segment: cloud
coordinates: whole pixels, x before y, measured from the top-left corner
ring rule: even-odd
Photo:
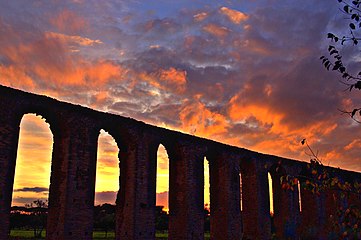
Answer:
[[[230,30],[223,26],[219,26],[215,24],[207,24],[207,25],[203,27],[203,29],[204,31],[213,35],[217,37],[222,38],[226,37],[230,32]]]
[[[14,189],[14,192],[36,192],[34,193],[48,192],[49,190],[48,188],[40,187],[23,187],[25,188],[18,189]]]
[[[163,192],[157,193],[156,202],[156,206],[162,206],[166,209],[168,209],[168,191]]]
[[[75,12],[68,9],[63,9],[55,14],[55,16],[51,16],[50,19],[50,23],[57,28],[58,31],[64,32],[70,34],[77,34],[83,32],[84,32],[84,30],[88,29],[89,25],[88,21],[83,17],[79,15],[79,12]]]
[[[193,17],[196,22],[202,21],[208,17],[208,14],[205,12],[202,12],[195,14]]]
[[[96,192],[95,195],[95,205],[101,205],[105,203],[115,204],[117,192],[113,191],[104,191],[102,192]]]
[[[98,40],[93,40],[88,38],[75,35],[67,35],[59,33],[51,32],[46,32],[45,35],[46,38],[53,39],[58,39],[66,43],[74,43],[83,46],[93,46],[97,44],[102,44],[102,41]]]
[[[244,21],[248,19],[248,18],[247,14],[241,12],[236,10],[225,7],[221,7],[220,10],[221,13],[227,16],[229,20],[236,24],[239,24]]]

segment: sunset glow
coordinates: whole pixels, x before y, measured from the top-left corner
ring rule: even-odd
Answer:
[[[323,68],[319,57],[327,53],[328,40],[326,36],[329,31],[337,32],[343,29],[343,20],[336,2],[312,0],[308,1],[241,1],[180,0],[170,1],[98,1],[94,0],[34,1],[0,1],[0,84],[92,108],[98,110],[133,118],[151,124],[257,151],[305,161],[309,161],[308,151],[299,143],[304,138],[318,152],[323,164],[361,172],[361,141],[357,139],[361,134],[361,126],[345,115],[341,115],[338,109],[351,109],[359,104],[360,96],[358,92],[344,91],[345,86],[340,84],[338,75]],[[39,116],[28,114],[22,119],[13,198],[13,205],[22,205],[36,198],[46,199],[49,189],[52,143],[52,135],[48,124]],[[118,146],[110,135],[102,131],[99,136],[96,187],[96,204],[114,200],[119,184]],[[167,199],[169,172],[168,158],[164,146],[158,149],[157,192],[158,199]],[[350,72],[360,66],[359,58],[350,56]],[[205,203],[209,202],[209,193],[205,192]],[[345,56],[351,52],[344,48]],[[205,190],[209,191],[206,179]]]

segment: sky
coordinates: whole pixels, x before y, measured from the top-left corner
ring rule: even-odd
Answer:
[[[4,1],[0,3],[0,84],[78,104],[102,111],[130,117],[155,125],[207,138],[256,151],[309,162],[308,150],[299,143],[305,138],[324,164],[355,171],[361,171],[361,126],[346,115],[342,115],[338,109],[350,110],[360,102],[360,93],[348,92],[336,73],[325,71],[318,57],[326,54],[329,41],[326,37],[329,31],[342,33],[348,25],[341,13],[337,1],[254,0],[201,0],[151,0],[147,1],[131,0],[62,0],[36,1],[18,0]],[[48,191],[52,145],[52,137],[49,127],[41,117],[27,114],[22,121],[13,198],[13,204],[23,204],[35,198],[46,198]],[[117,147],[111,136],[102,131],[99,140],[96,203],[113,201],[118,179]],[[160,147],[158,162],[158,183],[157,190],[159,198],[166,199],[167,189],[168,161],[166,151]],[[349,46],[342,50],[352,66],[359,66],[359,58]]]

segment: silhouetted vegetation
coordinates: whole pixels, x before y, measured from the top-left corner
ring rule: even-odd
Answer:
[[[102,205],[96,206],[94,208],[94,230],[103,231],[105,232],[105,238],[109,237],[108,236],[108,232],[114,232],[115,230],[115,205],[107,204],[107,203]]]
[[[36,200],[31,203],[25,205],[25,207],[13,207],[11,211],[10,220],[10,225],[11,229],[32,229],[34,234],[34,238],[41,238],[43,232],[46,227],[47,215],[47,208],[48,206],[47,201]]]
[[[361,69],[356,69],[354,68],[350,70],[350,66],[349,60],[355,56],[349,54],[349,59],[345,60],[340,52],[339,48],[346,45],[350,45],[355,46],[355,50],[358,54],[360,50],[358,47],[358,45],[361,39],[360,33],[361,25],[361,11],[360,7],[361,3],[361,0],[337,0],[340,5],[340,11],[344,16],[347,20],[347,24],[345,26],[345,34],[341,35],[331,32],[327,34],[327,38],[331,40],[332,44],[328,46],[329,57],[321,56],[322,63],[326,69],[338,72],[343,80],[342,81],[347,87],[349,91],[356,89],[361,90]],[[357,107],[352,110],[340,110],[343,112],[349,114],[352,118],[358,122],[360,122],[361,116],[361,107]]]
[[[331,193],[332,195],[334,205],[333,214],[327,216],[328,239],[361,239],[361,209],[356,204],[350,204],[348,200],[354,195],[359,196],[361,193],[361,183],[357,182],[349,182],[341,177],[331,169],[325,167],[322,162],[307,143],[306,139],[303,139],[301,143],[307,147],[310,152],[310,162],[302,175],[296,176],[287,175],[280,178],[282,188],[286,191],[293,191],[298,188],[298,184],[300,181],[300,188],[309,191],[318,196],[327,193]],[[311,231],[312,232],[301,232],[301,238],[304,239],[313,238],[316,233]],[[309,226],[306,230],[317,229],[317,226]],[[277,169],[280,169],[282,162],[278,162],[279,166]]]
[[[10,218],[11,230],[17,230],[14,232],[21,232],[21,235],[25,235],[24,238],[30,238],[29,234],[25,232],[33,231],[33,238],[39,239],[43,236],[46,228],[47,206],[47,203],[40,200],[37,200],[23,207],[17,207],[19,206],[12,207]],[[98,237],[105,238],[113,239],[115,230],[115,205],[110,204],[106,204],[94,206],[94,230],[97,234]],[[165,211],[163,206],[156,206],[155,210],[156,212],[156,227],[157,235],[163,235],[167,237],[168,235],[169,214]],[[204,209],[205,217],[205,231],[210,232],[210,212],[207,204]]]

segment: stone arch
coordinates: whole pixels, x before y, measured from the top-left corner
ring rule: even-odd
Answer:
[[[40,142],[45,140],[47,145],[51,145],[50,149],[48,149],[45,157],[49,158],[49,182],[50,180],[50,170],[51,156],[53,144],[53,134],[48,123],[44,119],[41,115],[37,115],[28,113],[30,114],[24,114],[21,120],[20,127],[19,125],[20,130],[20,134],[19,143],[17,148],[18,152],[17,157],[17,162],[18,164],[19,157],[19,151],[23,151],[20,154],[29,154],[31,148],[31,151],[35,151]],[[36,137],[31,141],[24,142],[26,137]],[[32,128],[30,133],[28,133],[25,124]],[[32,157],[28,157],[28,161],[32,160],[36,160],[34,156]],[[33,136],[32,132],[37,131],[38,135],[37,136]],[[35,171],[28,169],[28,170],[31,174]],[[45,154],[40,154],[41,157]],[[28,148],[28,150],[25,149]]]
[[[97,158],[97,175],[98,175],[99,167],[103,167],[107,168],[106,171],[117,169],[118,170],[116,174],[117,175],[117,179],[116,184],[111,182],[115,179],[111,180],[107,180],[108,184],[114,184],[118,186],[116,187],[112,187],[113,191],[119,192],[119,172],[120,168],[119,161],[119,155],[120,149],[114,137],[109,133],[103,129],[101,129],[99,133],[98,139]],[[105,166],[99,166],[100,161]],[[96,182],[97,182],[99,181],[97,180],[99,176],[96,176]],[[98,182],[95,188],[99,187]],[[113,163],[116,161],[116,164]],[[111,203],[115,203],[115,200],[114,202]],[[106,190],[109,191],[111,190]]]
[[[209,210],[209,214],[206,215],[205,224],[205,232],[210,231],[210,217],[211,213],[210,204],[210,162],[207,157],[205,154],[203,163],[204,173],[204,204],[205,212]]]
[[[12,205],[21,206],[28,204],[32,207],[40,207],[34,204],[38,199],[47,205],[49,197],[49,190],[51,169],[53,141],[53,134],[48,123],[40,115],[30,114],[23,114],[19,128],[19,143],[17,147],[17,154],[12,201]],[[46,225],[45,213],[43,211],[41,215],[36,216],[36,220],[39,226],[43,224],[45,229]],[[29,199],[25,202],[16,202],[17,199]],[[26,179],[26,183],[19,182],[19,178]],[[44,230],[41,234],[44,235]],[[28,129],[30,126],[31,130]]]
[[[170,162],[170,178],[169,201],[169,238],[172,239],[200,239],[204,237],[204,168],[203,164],[205,151],[206,147],[202,145],[196,140],[187,135],[182,137],[178,134],[172,134],[165,137],[164,145],[167,150]],[[184,212],[188,212],[191,214],[184,214]]]
[[[240,179],[239,174],[240,170],[239,167],[240,157],[236,152],[221,148],[215,144],[210,144],[205,155],[209,162],[210,182],[210,225],[211,239],[221,239],[225,238],[230,239],[239,239],[242,232],[242,220],[240,206]]]
[[[51,116],[52,111],[44,106],[40,107],[30,102],[13,102],[13,98],[10,98],[0,102],[0,123],[1,129],[0,142],[2,142],[0,149],[0,164],[1,166],[0,175],[5,176],[4,181],[0,181],[0,213],[2,216],[2,220],[0,223],[0,239],[5,238],[8,236],[3,234],[9,231],[9,222],[10,208],[12,200],[12,196],[14,181],[15,167],[17,159],[17,155],[21,121],[26,114],[33,114],[40,115],[50,126],[50,130],[54,138],[56,124],[55,117]]]
[[[163,205],[168,211],[169,207],[168,199],[169,185],[169,167],[170,163],[169,158],[167,151],[167,150],[164,145],[160,143],[157,149],[157,170],[156,168],[157,174],[157,195],[161,193],[164,193],[162,197],[163,200],[159,201],[158,196],[157,199],[157,206],[158,204],[159,203],[165,203],[167,204]],[[158,170],[163,169],[162,173]]]
[[[273,200],[274,204],[273,225],[272,231],[276,234],[277,237],[284,238],[295,238],[299,235],[298,231],[300,218],[300,196],[298,186],[298,174],[299,168],[296,166],[290,165],[289,166],[287,162],[283,164],[282,160],[279,160],[269,168],[269,172],[272,178]],[[284,185],[281,179],[290,185]]]
[[[300,193],[303,204],[302,203],[301,222],[299,229],[301,236],[305,236],[311,238],[317,239],[319,236],[319,227],[322,213],[321,215],[320,209],[322,204],[322,199],[320,196],[313,193],[308,189],[306,187],[306,182],[310,179],[312,175],[308,164],[304,164],[300,172],[300,179],[299,177],[301,187],[300,188]]]
[[[170,159],[166,147],[161,143],[159,143],[157,148],[156,167],[156,189],[155,193],[156,203],[156,217],[158,221],[158,225],[156,230],[168,231],[169,227],[169,201],[170,179]]]
[[[242,157],[240,163],[240,169],[242,176],[242,199],[243,209],[242,213],[243,227],[243,236],[247,238],[252,238],[267,239],[271,238],[271,226],[270,209],[269,192],[268,173],[267,164],[269,161],[260,154],[251,154],[247,151],[242,151]]]
[[[119,191],[119,175],[120,170],[119,161],[119,147],[113,136],[103,129],[102,128],[99,132],[97,143],[97,154],[96,173],[95,180],[94,217],[94,227],[97,228],[104,226],[104,224],[107,224],[106,227],[115,230],[115,216],[116,218],[115,212],[116,206],[115,208],[116,197]],[[114,224],[109,223],[113,219]]]
[[[283,192],[281,184],[281,177],[286,176],[286,171],[284,167],[279,163],[276,163],[271,166],[268,171],[269,174],[271,179],[272,185],[270,188],[272,191],[272,193],[270,189],[270,200],[272,197],[273,207],[273,217],[275,220],[275,222],[277,222],[277,218],[279,218],[280,214],[281,214],[284,207],[284,202],[282,198],[283,196]]]

